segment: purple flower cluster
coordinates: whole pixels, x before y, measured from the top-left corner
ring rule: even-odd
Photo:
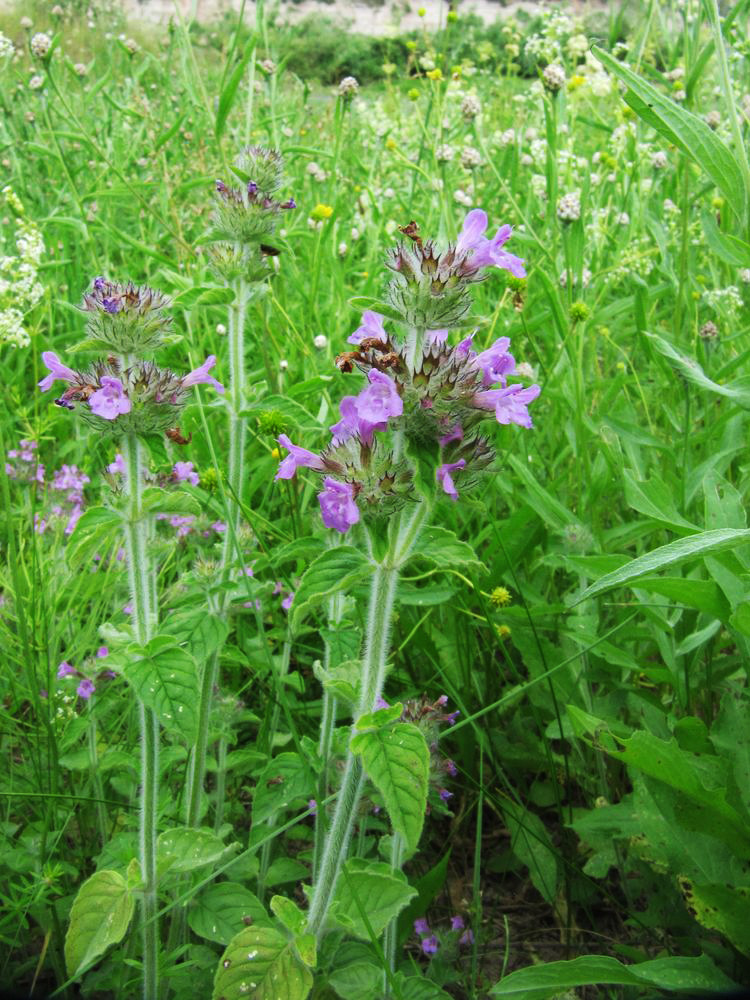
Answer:
[[[35,440],[23,439],[19,443],[18,448],[8,450],[7,457],[10,461],[5,462],[5,473],[9,478],[23,482],[29,482],[44,483],[45,470],[43,465],[39,463],[37,454],[38,444]]]
[[[58,680],[64,680],[69,677],[73,677],[80,678],[76,690],[77,696],[83,700],[88,701],[96,690],[96,686],[93,680],[88,677],[82,675],[74,666],[67,661],[62,661],[58,667],[56,675]],[[109,655],[109,651],[106,646],[102,646],[97,649],[95,656],[95,660],[100,660],[105,658]],[[106,670],[100,675],[103,677],[113,677],[116,675],[112,671]]]
[[[61,522],[65,523],[64,534],[71,535],[84,510],[84,489],[91,479],[76,466],[65,464],[54,472],[52,480],[49,484],[49,489],[54,492],[53,501],[47,511],[35,514],[35,531],[42,535],[51,525]]]
[[[439,950],[440,944],[438,937],[431,929],[426,918],[418,918],[413,925],[415,933],[420,937],[420,948],[423,954],[433,956]],[[460,947],[466,947],[472,945],[474,941],[474,935],[471,929],[467,929],[463,918],[459,915],[453,915],[450,920],[450,933],[459,934],[458,943]]]

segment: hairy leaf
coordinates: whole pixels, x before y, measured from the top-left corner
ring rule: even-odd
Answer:
[[[245,928],[231,940],[220,960],[214,981],[213,1000],[305,1000],[312,987],[312,975],[304,963],[297,957],[292,941],[274,927],[258,927]]]
[[[65,960],[68,974],[73,977],[94,959],[102,954],[112,945],[122,940],[127,930],[134,911],[135,899],[122,875],[113,870],[102,870],[93,875],[81,885],[71,910],[70,921],[65,941]]]

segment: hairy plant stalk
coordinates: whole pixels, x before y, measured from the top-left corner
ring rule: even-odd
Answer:
[[[225,495],[227,525],[220,564],[220,575],[222,582],[226,581],[231,563],[238,549],[238,536],[241,513],[240,501],[244,476],[244,453],[246,430],[244,420],[240,415],[244,404],[245,386],[244,357],[244,331],[248,294],[247,284],[239,278],[234,284],[235,297],[228,314],[228,329],[230,376],[228,391],[229,419],[229,438],[227,488]],[[217,650],[203,666],[198,711],[198,731],[195,745],[191,753],[186,778],[186,803],[185,818],[187,826],[198,826],[201,814],[201,800],[205,779],[207,750],[211,709],[218,671],[219,655]],[[224,613],[227,598],[225,592],[219,596],[215,611]]]
[[[159,723],[154,713],[139,701],[141,752],[141,804],[139,838],[139,858],[142,882],[143,950],[143,1000],[156,1000],[160,997],[158,956],[159,948],[159,926],[157,918],[157,891],[156,854],[159,765]],[[142,483],[143,451],[141,443],[135,434],[129,434],[122,440],[122,452],[126,467],[125,480],[128,504],[125,526],[125,543],[132,609],[132,620],[136,641],[142,646],[153,637],[157,616],[153,565],[150,557],[151,519],[142,509]]]
[[[376,568],[371,582],[359,701],[355,711],[351,737],[356,735],[356,721],[364,714],[372,711],[383,690],[390,643],[390,623],[401,568],[408,557],[428,514],[428,503],[421,501],[406,518],[402,515],[394,519],[388,551]],[[348,750],[343,778],[330,828],[323,849],[317,879],[313,884],[308,919],[308,929],[312,934],[321,935],[342,866],[347,857],[356,813],[364,782],[364,773],[358,757]]]
[[[397,933],[398,918],[394,917],[386,926],[384,934],[384,951],[387,967],[384,971],[383,987],[385,997],[391,996],[389,972],[396,972]],[[405,844],[400,834],[394,832],[391,839],[390,866],[393,871],[400,871],[404,858]]]

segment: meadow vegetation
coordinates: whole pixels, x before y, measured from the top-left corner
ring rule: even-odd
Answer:
[[[438,32],[374,39],[345,34],[325,18],[286,28],[260,3],[256,18],[138,30],[107,5],[37,4],[0,17],[0,350],[2,354],[0,588],[0,883],[0,980],[31,996],[323,1000],[639,997],[750,986],[750,530],[747,525],[750,325],[750,3],[642,0],[577,16],[558,5],[486,25],[456,9]]]

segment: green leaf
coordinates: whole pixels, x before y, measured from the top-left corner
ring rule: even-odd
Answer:
[[[727,885],[697,885],[689,880],[682,878],[680,884],[691,912],[702,925],[712,930],[716,930],[725,935],[732,944],[743,954],[750,957],[750,887],[734,887]]]
[[[255,417],[264,412],[277,411],[284,415],[296,428],[303,429],[320,430],[320,425],[318,421],[302,404],[287,396],[270,395],[257,402],[253,403],[241,411],[241,415]]]
[[[744,408],[750,408],[750,388],[745,384],[745,380],[733,384],[723,385],[713,381],[705,374],[702,368],[695,359],[684,354],[667,341],[656,334],[644,330],[644,335],[649,339],[657,351],[669,360],[681,375],[689,381],[701,388],[731,399]]]
[[[592,53],[612,73],[628,87],[624,98],[640,118],[670,142],[676,145],[701,167],[728,201],[734,211],[741,217],[744,211],[747,194],[741,169],[737,161],[728,148],[702,119],[683,108],[597,46],[592,46]]]
[[[399,971],[394,976],[394,982],[403,1000],[451,1000],[451,996],[439,987],[439,985],[431,980],[419,975],[406,975]]]
[[[295,936],[304,934],[307,921],[306,915],[293,901],[286,897],[278,895],[274,895],[270,902],[270,909],[283,925]]]
[[[268,888],[293,883],[299,883],[309,878],[310,873],[308,867],[296,859],[288,857],[278,857],[271,864],[266,874],[265,882]]]
[[[631,561],[624,566],[604,576],[585,590],[574,603],[578,603],[614,587],[623,585],[671,565],[675,565],[688,559],[702,557],[709,554],[733,548],[750,542],[750,529],[720,529],[695,534],[667,544]]]
[[[528,467],[528,463],[522,462],[514,454],[508,454],[507,460],[530,493],[534,508],[539,517],[552,528],[559,531],[571,525],[581,528],[581,521],[540,485]]]
[[[383,974],[382,968],[364,960],[360,960],[349,964],[332,972],[328,978],[328,983],[342,1000],[369,1000],[378,995],[378,991],[382,988]]]
[[[412,723],[397,723],[386,728],[357,734],[351,741],[351,752],[361,757],[364,769],[382,797],[394,830],[402,836],[409,854],[417,849],[423,827],[428,789],[430,755],[424,733]]]
[[[548,903],[553,903],[556,897],[559,874],[556,853],[544,826],[538,816],[528,810],[509,801],[504,801],[503,806],[503,814],[511,834],[511,849],[518,859],[528,868],[532,883]]]
[[[292,631],[297,631],[304,617],[310,610],[332,594],[347,591],[372,573],[373,567],[365,555],[351,546],[344,545],[327,550],[316,559],[307,569],[303,575],[295,594],[290,621]]]
[[[411,558],[421,558],[442,569],[449,570],[457,570],[464,569],[473,572],[487,572],[487,567],[477,558],[472,546],[460,540],[454,532],[438,526],[430,526],[423,529],[411,554]]]
[[[209,830],[183,827],[166,831],[159,835],[157,842],[157,854],[160,864],[174,872],[184,872],[191,871],[212,863],[235,849],[237,845],[225,845],[221,839]]]
[[[169,491],[154,486],[143,489],[143,511],[151,514],[188,515],[199,516],[202,511],[202,507],[196,498],[184,491],[179,490]]]
[[[731,769],[734,787],[746,811],[750,813],[750,699],[727,693],[722,699],[718,715],[711,728],[710,738],[717,751],[728,761]]]
[[[637,481],[631,470],[623,469],[623,476],[626,500],[630,507],[638,512],[667,524],[682,534],[684,528],[691,534],[699,528],[682,517],[677,510],[674,504],[674,493],[662,480],[656,478],[646,481]]]
[[[122,875],[113,870],[103,870],[96,873],[83,883],[76,896],[71,910],[70,921],[65,941],[65,958],[68,975],[72,977],[112,946],[122,940],[126,933],[134,911],[135,899]]]
[[[288,807],[297,799],[309,799],[315,792],[315,780],[313,772],[308,763],[297,752],[283,752],[274,757],[267,765],[259,777],[254,793],[252,811],[252,823],[253,827],[263,823],[277,812]]]
[[[323,687],[337,698],[352,706],[357,703],[359,695],[359,687],[362,670],[361,659],[347,661],[331,667],[326,671],[317,660],[313,666],[314,677],[323,685]]]
[[[369,941],[370,934],[361,916],[361,909],[366,914],[373,933],[378,937],[387,925],[409,902],[416,894],[416,890],[408,884],[406,877],[402,872],[392,870],[389,864],[356,858],[351,858],[344,864],[329,912],[329,920],[338,923],[354,935]]]
[[[180,737],[190,746],[197,736],[197,708],[199,700],[198,675],[195,660],[187,651],[179,647],[171,636],[155,636],[144,648],[133,644],[121,653],[116,654],[117,659],[112,665],[121,672],[144,705],[156,714],[160,722],[168,732]]]
[[[248,927],[232,939],[222,956],[215,976],[212,1000],[305,1000],[311,990],[313,981],[311,972],[300,960],[295,953],[292,941],[274,927],[259,927]]]
[[[253,35],[247,43],[242,56],[239,62],[232,72],[223,88],[219,97],[215,125],[215,134],[218,139],[224,131],[227,118],[234,103],[239,86],[242,80],[248,63],[253,56],[255,49],[255,40]]]
[[[492,997],[516,997],[520,1000],[542,1000],[578,986],[630,985],[655,987],[659,989],[680,991],[691,990],[715,990],[732,988],[734,984],[716,967],[708,956],[660,958],[628,966],[611,957],[591,955],[572,960],[541,964],[518,970],[505,977],[491,991]]]
[[[400,323],[404,323],[404,318],[400,312],[390,304],[372,297],[364,296],[357,296],[349,299],[348,303],[352,309],[359,312],[363,312],[367,310],[373,311],[380,314],[384,317]]]
[[[225,945],[251,921],[254,926],[261,922],[268,923],[269,919],[263,906],[256,896],[241,884],[232,882],[219,882],[208,886],[193,901],[188,912],[188,923],[193,932],[202,937]]]
[[[203,664],[223,646],[229,631],[228,625],[225,620],[201,607],[178,610],[169,613],[162,625],[165,634],[173,636],[179,644],[187,647],[197,663]]]
[[[728,621],[730,614],[729,604],[720,588],[712,581],[690,579],[679,577],[644,577],[637,581],[637,588],[663,596],[679,604],[705,612],[723,621]]]
[[[65,549],[66,560],[72,569],[77,569],[85,562],[92,559],[97,552],[103,555],[116,544],[121,544],[120,531],[122,527],[122,518],[118,513],[108,508],[98,506],[87,509],[78,520]]]
[[[740,268],[750,266],[750,245],[734,236],[723,232],[719,229],[713,215],[705,211],[702,215],[702,228],[709,246],[718,257],[730,265]]]

